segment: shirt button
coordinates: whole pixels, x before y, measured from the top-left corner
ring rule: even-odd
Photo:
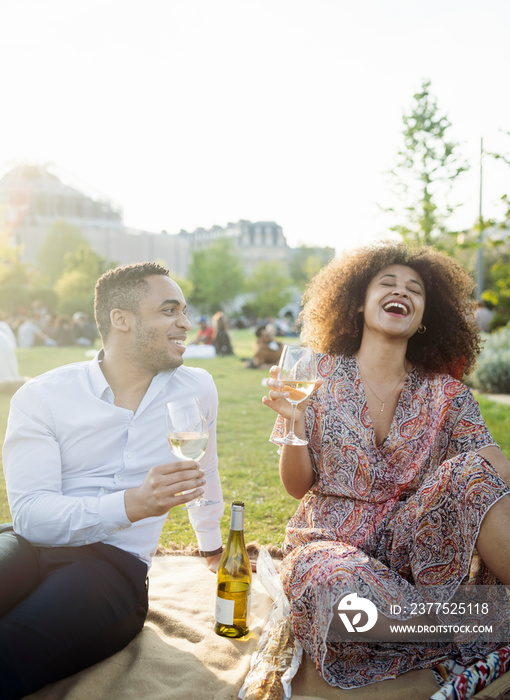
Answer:
[[[127,453],[127,455],[126,455],[128,459],[131,459],[132,457],[132,453]]]
[[[110,493],[110,490],[108,489],[104,489],[104,493],[106,494]]]
[[[119,476],[117,477],[118,481],[122,481],[123,477],[121,476]]]

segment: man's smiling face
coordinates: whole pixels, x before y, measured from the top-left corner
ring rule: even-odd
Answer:
[[[175,282],[165,275],[155,275],[147,278],[149,292],[141,298],[137,312],[133,313],[134,320],[131,350],[134,359],[138,365],[142,364],[155,373],[176,368],[182,364],[186,338],[191,326],[187,316],[187,309],[185,300],[181,290]]]

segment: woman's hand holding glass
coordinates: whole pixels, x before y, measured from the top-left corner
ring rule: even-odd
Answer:
[[[299,438],[294,432],[296,419],[300,425],[310,395],[322,384],[322,379],[317,378],[316,360],[315,353],[309,348],[297,346],[285,346],[278,366],[270,369],[271,379],[266,380],[270,390],[269,395],[263,398],[263,403],[290,421],[290,428],[288,433],[285,437],[273,440],[279,444],[296,445],[304,445],[308,444],[306,439]]]

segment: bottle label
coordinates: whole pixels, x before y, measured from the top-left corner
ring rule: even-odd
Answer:
[[[234,611],[235,601],[222,598],[218,596],[216,598],[216,605],[215,616],[216,622],[226,625],[233,625],[234,621]]]

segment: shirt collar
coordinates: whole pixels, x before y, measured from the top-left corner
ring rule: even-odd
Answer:
[[[93,391],[98,398],[109,401],[113,403],[114,399],[113,393],[101,369],[100,364],[104,356],[104,350],[100,349],[90,363],[89,370],[89,376]],[[176,370],[170,370],[159,372],[153,379],[140,406],[141,407],[147,400],[151,400],[155,394],[157,394],[169,380]]]
[[[89,364],[89,374],[90,380],[94,394],[99,398],[104,399],[108,394],[112,397],[111,399],[113,402],[113,395],[108,383],[100,367],[100,362],[103,360],[104,352],[101,348]]]

